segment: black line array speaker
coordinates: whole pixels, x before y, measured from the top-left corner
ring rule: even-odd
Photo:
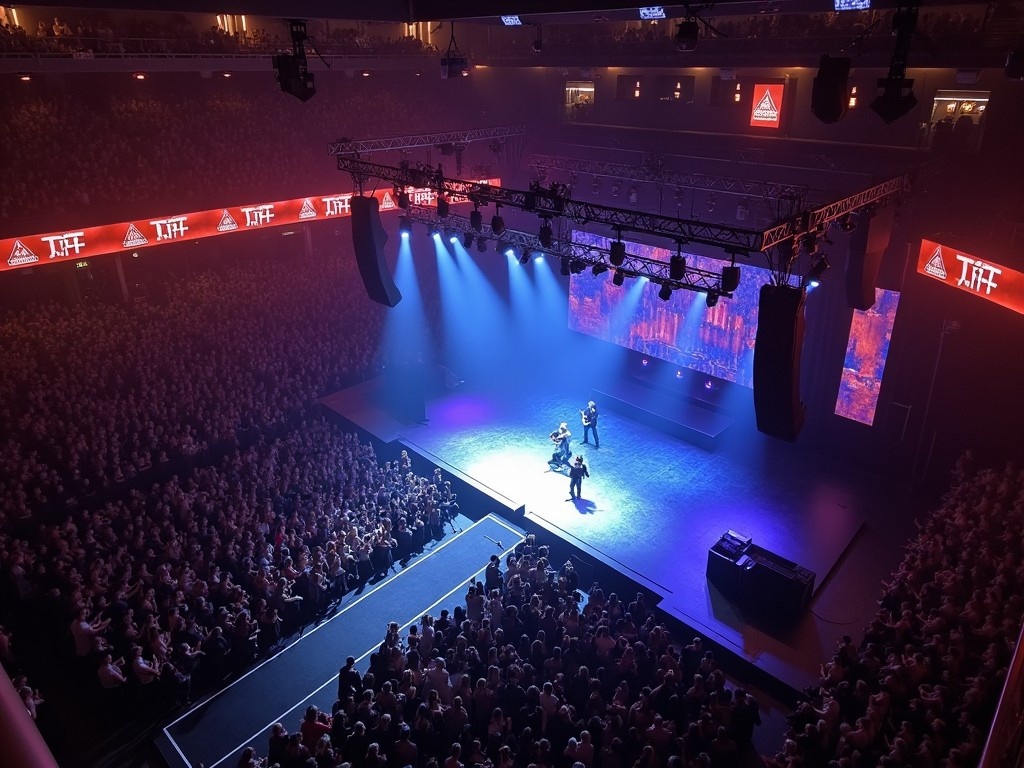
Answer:
[[[403,297],[395,284],[384,257],[384,246],[387,240],[387,234],[381,223],[379,211],[379,201],[374,197],[355,195],[351,198],[352,230],[352,239],[359,271],[369,298],[388,307],[394,307]]]
[[[769,284],[761,287],[753,366],[753,390],[757,429],[763,433],[789,441],[795,441],[804,423],[805,407],[800,398],[800,364],[805,326],[804,313],[805,293],[803,289]]]
[[[847,306],[855,309],[864,310],[870,309],[875,303],[875,290],[883,257],[891,238],[894,216],[894,211],[891,207],[883,209],[874,215],[856,214],[858,225],[849,235],[846,275]]]
[[[847,113],[849,101],[849,79],[851,60],[845,57],[834,58],[824,53],[821,57],[818,71],[813,80],[811,100],[811,109],[813,114],[824,123],[836,123]]]

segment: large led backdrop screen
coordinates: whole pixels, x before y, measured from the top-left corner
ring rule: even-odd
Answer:
[[[569,327],[573,330],[697,371],[746,386],[752,387],[752,364],[760,287],[769,281],[770,273],[765,269],[742,265],[741,281],[732,298],[723,298],[712,308],[707,307],[704,294],[685,290],[675,291],[667,302],[658,297],[658,286],[644,279],[627,279],[623,286],[613,285],[610,272],[595,276],[588,271],[571,277],[569,299]],[[667,262],[673,254],[667,249],[626,241],[627,253]],[[714,272],[720,271],[725,262],[686,253],[688,265]],[[572,236],[577,243],[608,249],[611,239],[577,230]]]

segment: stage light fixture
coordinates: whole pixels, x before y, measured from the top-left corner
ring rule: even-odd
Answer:
[[[525,265],[530,261],[530,255],[529,251],[524,249],[518,260],[520,264]]]
[[[26,73],[23,73],[18,76],[20,81],[25,82],[30,82],[32,78],[30,74]]]
[[[470,223],[471,229],[477,232],[481,232],[483,226],[482,215],[478,208],[475,208],[470,214]]]
[[[741,275],[739,266],[731,265],[722,268],[721,277],[721,287],[723,292],[728,293],[734,292],[738,287]]]
[[[699,25],[695,18],[691,18],[681,22],[677,25],[677,29],[675,37],[675,42],[676,50],[680,52],[689,52],[695,50],[697,46],[699,37]]]
[[[544,222],[540,228],[538,235],[539,243],[545,248],[549,248],[552,246],[553,236],[553,232],[549,220],[544,220]]]
[[[477,241],[477,251],[480,253],[486,253],[487,244],[485,239],[481,237]]]
[[[857,222],[856,218],[851,212],[838,219],[838,226],[840,230],[847,233],[853,231],[857,226]]]
[[[474,241],[474,234],[468,231],[463,234],[463,247],[468,250],[472,245]]]
[[[492,232],[497,236],[499,236],[505,232],[505,224],[503,219],[499,213],[496,213],[492,216],[491,225]]]
[[[399,219],[399,224],[398,228],[400,234],[403,238],[407,238],[411,235],[412,227],[411,219],[407,216],[401,216]]]
[[[570,270],[572,274],[580,274],[585,270],[586,266],[586,262],[581,259],[573,259],[570,265]]]
[[[458,242],[459,238],[455,235],[451,235],[449,238],[449,242],[454,245]]]
[[[678,254],[671,257],[669,269],[669,275],[670,279],[678,281],[685,279],[686,265],[686,259],[682,255]]]
[[[563,255],[560,259],[560,274],[563,276],[569,276],[571,273],[570,268],[571,266],[569,257]]]
[[[608,265],[601,263],[594,263],[591,270],[593,276],[598,276],[609,270]]]
[[[449,201],[442,195],[438,193],[436,204],[436,209],[438,217],[443,218],[447,218],[450,211]]]
[[[818,283],[819,278],[829,269],[830,265],[825,255],[821,254],[818,258],[812,265],[808,271],[803,281],[805,287],[814,283]]]
[[[634,185],[630,187],[628,198],[631,204],[636,204],[638,201],[638,188]]]
[[[508,243],[501,239],[495,241],[494,247],[496,253],[504,253],[511,248]]]
[[[711,292],[707,294],[705,300],[707,308],[712,308],[717,305],[720,296],[716,293]]]
[[[610,252],[609,260],[612,265],[619,268],[624,263],[626,254],[625,244],[621,240],[616,240],[611,243],[609,248]]]
[[[441,234],[441,228],[435,223],[431,223],[433,224],[428,225],[428,231],[431,237],[436,238],[440,238]]]
[[[532,45],[532,50],[536,53],[541,53],[543,50],[543,45],[542,34],[540,25],[536,25],[536,37]]]
[[[663,284],[660,289],[658,294],[660,299],[664,301],[668,301],[671,297],[673,290],[671,286],[667,284]]]
[[[408,192],[404,190],[398,190],[396,194],[397,204],[400,209],[407,210],[409,209],[411,202]]]
[[[613,197],[617,197],[621,191],[622,184],[620,180],[613,180],[611,187],[611,193]]]
[[[624,282],[625,276],[624,271],[620,269],[616,269],[613,275],[613,284],[617,286],[622,286]]]

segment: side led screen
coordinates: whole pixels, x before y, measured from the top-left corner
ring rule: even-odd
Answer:
[[[835,408],[836,415],[868,425],[873,425],[880,388],[900,296],[899,292],[876,289],[874,306],[866,311],[855,310],[852,319],[844,365]]]
[[[595,276],[589,270],[571,277],[568,322],[571,329],[641,353],[748,387],[752,387],[752,363],[760,287],[771,279],[768,270],[744,265],[740,283],[732,298],[721,298],[714,307],[707,307],[705,294],[687,290],[676,290],[667,301],[658,297],[659,286],[641,278],[627,278],[622,286],[613,285],[611,271]],[[648,245],[626,242],[627,252],[667,263],[673,254],[668,250]],[[686,254],[687,265],[718,273],[726,261]],[[573,233],[574,242],[607,249],[611,241],[604,237],[580,231]]]

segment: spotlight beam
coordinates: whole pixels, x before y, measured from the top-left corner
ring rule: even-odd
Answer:
[[[502,251],[512,247],[517,253],[542,253],[566,259],[581,272],[587,268],[597,266],[600,272],[617,269],[633,277],[645,276],[653,283],[677,289],[716,294],[731,299],[732,293],[723,282],[723,274],[686,265],[684,273],[677,279],[672,278],[672,267],[670,263],[626,252],[619,267],[613,266],[611,250],[554,238],[548,247],[543,244],[537,234],[506,228],[498,235],[485,222],[477,236],[478,243],[488,240],[503,243]],[[442,224],[453,231],[467,231],[470,227],[470,218],[451,213],[440,223],[433,206],[410,205],[407,214],[411,222],[424,224],[428,227]]]

